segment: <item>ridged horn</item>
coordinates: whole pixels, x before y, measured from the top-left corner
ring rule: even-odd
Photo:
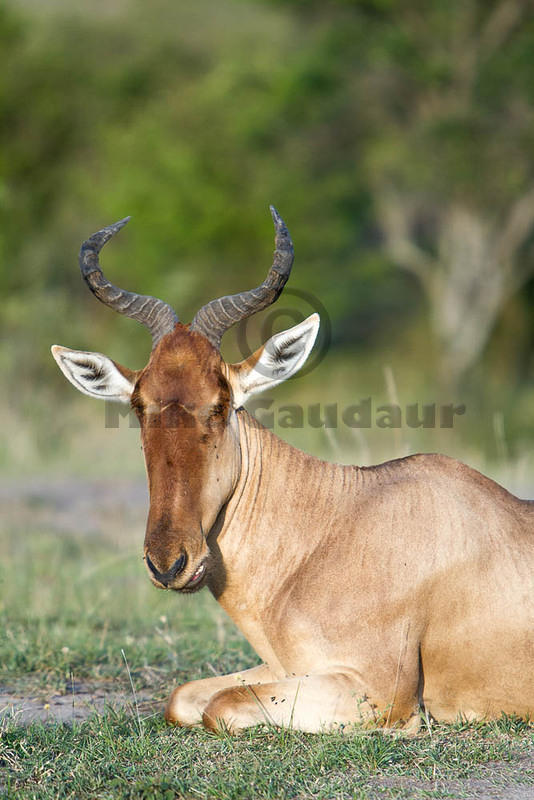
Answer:
[[[260,286],[254,289],[233,295],[225,296],[212,301],[201,308],[195,316],[191,324],[191,329],[204,335],[216,348],[220,347],[222,336],[233,325],[270,305],[276,301],[283,289],[289,277],[294,258],[293,244],[288,230],[283,220],[274,207],[269,206],[275,227],[275,251],[272,265],[266,278]]]
[[[82,276],[93,294],[103,303],[119,313],[136,320],[140,322],[148,328],[152,336],[153,349],[165,334],[171,332],[178,321],[178,317],[172,308],[161,300],[150,296],[141,295],[118,288],[109,282],[104,275],[99,264],[99,253],[104,244],[126,225],[131,217],[126,217],[118,222],[102,229],[94,234],[82,244],[79,257],[79,262]]]

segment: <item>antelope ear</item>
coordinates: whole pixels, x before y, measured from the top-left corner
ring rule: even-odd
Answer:
[[[136,373],[114,362],[103,354],[74,350],[54,344],[51,349],[53,356],[64,375],[78,390],[87,395],[96,398],[125,403],[129,403],[135,383]]]
[[[288,330],[275,334],[261,347],[246,360],[228,366],[227,376],[233,392],[233,403],[236,408],[242,405],[254,394],[275,386],[295,374],[303,365],[307,359],[315,341],[319,329],[320,319],[318,314],[314,313],[302,322]]]

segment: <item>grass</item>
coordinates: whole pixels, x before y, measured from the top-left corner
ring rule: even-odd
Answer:
[[[481,786],[495,789],[534,785],[533,759],[534,731],[529,724],[510,718],[487,724],[434,725],[414,739],[357,731],[350,735],[305,734],[262,726],[237,737],[167,727],[157,709],[136,708],[132,688],[161,702],[176,683],[210,674],[246,668],[258,662],[256,656],[206,591],[189,599],[158,591],[148,583],[140,557],[141,524],[125,531],[116,520],[110,522],[105,536],[31,524],[31,514],[19,520],[15,513],[6,523],[0,539],[0,570],[1,592],[0,681],[2,691],[46,697],[55,692],[68,694],[71,680],[86,681],[124,699],[128,704],[71,724],[20,725],[8,717],[0,724],[0,796],[28,799],[77,798],[177,798],[354,798],[475,797]]]
[[[140,731],[132,713],[109,713],[72,726],[4,726],[0,756],[5,794],[9,797],[47,798],[216,798],[220,800],[239,798],[280,798],[439,797],[450,796],[450,782],[471,779],[479,766],[492,761],[512,760],[528,750],[529,728],[511,720],[481,726],[437,726],[432,733],[411,740],[373,733],[346,736],[322,734],[313,735],[262,728],[251,730],[237,738],[210,734],[201,730],[171,729],[158,717],[145,720]],[[534,785],[534,777],[524,772],[522,779],[526,785]]]
[[[126,552],[122,552],[120,543],[113,544],[97,537],[79,537],[39,530],[4,534],[0,548],[1,621],[3,634],[0,638],[0,683],[15,689],[50,690],[62,689],[71,678],[113,682],[130,693],[129,680],[122,653],[123,649],[137,689],[158,689],[163,685],[208,673],[242,668],[257,663],[257,658],[207,591],[195,598],[183,598],[154,589],[147,579],[141,559],[139,540],[126,546]]]

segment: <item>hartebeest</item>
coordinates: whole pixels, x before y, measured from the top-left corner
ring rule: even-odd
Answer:
[[[127,292],[108,283],[99,266],[99,250],[125,223],[127,219],[93,234],[81,247],[80,264],[83,277],[97,298],[118,312],[144,323],[153,335],[153,349],[146,368],[133,372],[101,354],[52,347],[58,366],[77,389],[90,396],[131,404],[138,417],[151,494],[144,549],[147,571],[154,586],[192,593],[206,585],[255,648],[263,663],[242,673],[191,682],[174,690],[166,707],[167,720],[182,725],[224,726],[233,731],[265,721],[309,731],[333,729],[357,722],[416,729],[422,708],[439,720],[492,717],[504,712],[525,716],[534,713],[534,503],[520,500],[489,479],[457,461],[440,455],[416,455],[367,468],[326,463],[295,449],[262,427],[242,406],[249,396],[286,380],[304,364],[316,337],[320,318],[315,314],[287,331],[275,335],[253,355],[238,364],[225,364],[219,351],[222,336],[232,325],[275,302],[287,281],[293,261],[292,243],[284,222],[272,208],[276,233],[274,261],[266,279],[257,289],[211,301],[198,312],[190,325],[181,324],[172,308],[160,300]]]

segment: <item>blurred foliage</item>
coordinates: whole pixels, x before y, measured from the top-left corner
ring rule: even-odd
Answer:
[[[424,296],[415,278],[399,269],[385,250],[376,204],[377,190],[386,183],[406,192],[426,212],[415,235],[419,246],[431,252],[438,210],[455,198],[495,220],[534,180],[533,98],[534,16],[518,2],[351,0],[198,0],[193,4],[135,0],[8,1],[0,7],[0,263],[2,348],[0,354],[12,424],[47,421],[38,444],[51,452],[65,427],[48,412],[72,396],[48,354],[54,340],[75,348],[99,350],[138,368],[150,352],[146,331],[97,304],[80,281],[75,258],[82,239],[104,225],[131,213],[133,220],[101,257],[108,276],[123,287],[165,298],[187,322],[199,305],[215,296],[258,285],[270,263],[272,235],[268,204],[274,203],[288,222],[298,255],[290,286],[315,293],[328,309],[333,331],[331,361],[288,393],[298,397],[329,375],[342,400],[376,391],[369,362],[377,364],[377,383],[384,362],[392,360],[411,401],[435,390],[439,347],[432,337]],[[532,283],[508,301],[479,364],[461,389],[486,415],[502,409],[513,441],[534,421]],[[534,259],[529,239],[520,254],[527,264]],[[478,437],[475,419],[466,435]]]

